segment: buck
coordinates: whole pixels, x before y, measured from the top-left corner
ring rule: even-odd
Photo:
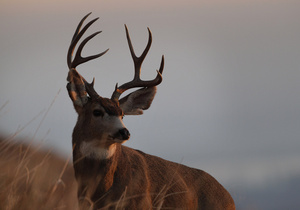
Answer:
[[[78,114],[78,119],[72,134],[73,154],[73,165],[78,186],[79,209],[211,209],[235,209],[234,202],[230,195],[221,184],[206,172],[162,159],[122,145],[131,137],[122,120],[124,115],[141,115],[143,111],[149,108],[156,93],[157,87],[162,81],[162,76],[164,65],[164,57],[162,56],[160,67],[155,79],[148,81],[140,80],[140,74],[141,66],[150,48],[152,41],[151,32],[148,27],[149,38],[145,49],[139,58],[135,55],[127,27],[125,24],[126,34],[130,52],[134,62],[134,79],[120,86],[116,85],[115,89],[110,99],[99,96],[94,89],[94,80],[90,84],[77,72],[76,67],[81,64],[104,55],[108,50],[93,56],[82,57],[81,52],[87,42],[102,31],[94,33],[83,40],[73,58],[73,52],[78,42],[86,31],[98,18],[92,20],[81,29],[84,21],[92,13],[88,13],[80,22],[75,32],[68,51],[67,60],[69,69],[67,89],[75,109]],[[124,97],[120,99],[121,94],[132,88],[140,88]]]

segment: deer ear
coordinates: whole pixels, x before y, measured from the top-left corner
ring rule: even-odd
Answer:
[[[67,80],[70,82],[67,84],[67,88],[69,95],[73,103],[75,109],[78,114],[79,114],[82,109],[83,106],[87,103],[88,99],[88,98],[85,85],[83,79],[80,74],[75,70],[77,69],[70,69]]]
[[[143,110],[147,110],[150,106],[153,100],[156,93],[157,88],[155,86],[153,87],[140,89],[133,92],[123,98],[119,100],[120,106],[123,111],[125,115],[139,115],[143,114]]]

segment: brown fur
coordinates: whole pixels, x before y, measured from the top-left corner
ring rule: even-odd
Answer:
[[[117,207],[124,209],[234,209],[234,203],[230,195],[212,176],[201,170],[190,168],[186,166],[161,159],[161,158],[143,153],[143,152],[126,147],[119,144],[115,154],[111,159],[99,161],[78,156],[78,148],[75,146],[74,155],[74,166],[76,178],[79,185],[78,196],[80,198],[86,197],[92,201],[93,205],[93,209],[114,209]]]

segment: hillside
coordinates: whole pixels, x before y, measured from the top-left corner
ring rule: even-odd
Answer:
[[[76,186],[72,167],[69,162],[48,151],[45,151],[33,146],[11,140],[7,140],[0,138],[0,210],[4,209],[7,210],[24,210],[41,209],[46,210],[51,209],[70,210],[76,209],[77,202],[76,193]]]

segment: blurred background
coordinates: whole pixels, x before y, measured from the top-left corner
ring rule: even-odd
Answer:
[[[72,151],[71,136],[77,117],[65,88],[67,72],[66,53],[77,24],[86,13],[93,12],[89,19],[101,17],[86,33],[90,34],[98,30],[104,31],[88,43],[84,50],[83,55],[90,55],[110,49],[105,56],[80,66],[77,70],[89,81],[96,77],[95,88],[103,97],[110,97],[116,83],[121,84],[133,78],[133,64],[129,51],[125,35],[124,24],[127,24],[136,53],[140,54],[146,45],[148,37],[147,26],[151,29],[153,37],[152,46],[142,68],[142,79],[153,79],[160,64],[161,56],[165,54],[165,69],[163,75],[163,83],[159,85],[158,92],[150,109],[141,116],[129,116],[124,118],[124,122],[131,133],[131,138],[126,145],[163,158],[205,170],[219,180],[232,195],[236,203],[237,209],[297,209],[300,205],[299,193],[300,185],[300,58],[300,1],[294,0],[209,0],[154,0],[150,1],[138,0],[92,0],[86,1],[72,0],[43,0],[0,0],[0,135],[5,136],[15,135],[21,138],[50,149],[62,156],[69,157]]]

